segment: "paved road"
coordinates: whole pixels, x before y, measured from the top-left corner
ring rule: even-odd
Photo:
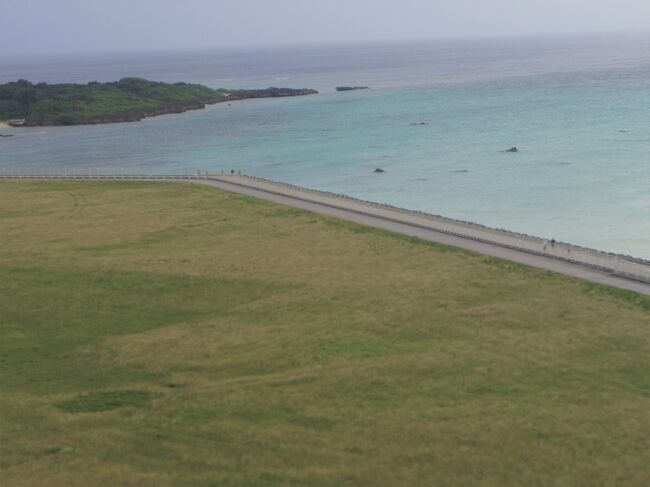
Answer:
[[[331,216],[361,224],[423,239],[453,246],[502,259],[556,272],[594,282],[634,291],[650,296],[650,284],[613,275],[608,272],[540,255],[533,254],[488,243],[451,235],[420,227],[359,213],[349,210],[279,194],[222,181],[210,180],[195,180],[193,181],[178,181],[197,183],[247,195],[320,214]]]

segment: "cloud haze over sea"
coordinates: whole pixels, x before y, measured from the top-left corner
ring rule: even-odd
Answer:
[[[650,3],[645,0],[456,0],[339,0],[317,1],[291,0],[123,0],[99,1],[77,0],[3,0],[0,18],[0,55],[92,51],[132,51],[137,50],[244,46],[297,45],[319,43],[442,38],[623,31],[647,31],[650,24]]]

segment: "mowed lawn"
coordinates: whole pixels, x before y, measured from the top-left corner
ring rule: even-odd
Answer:
[[[227,486],[650,486],[650,299],[633,294],[200,186],[128,182],[1,182],[0,187],[0,435],[0,486],[165,486],[170,485]]]

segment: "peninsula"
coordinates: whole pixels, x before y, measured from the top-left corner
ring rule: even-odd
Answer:
[[[254,98],[268,98],[298,96],[317,94],[316,90],[306,89],[274,88],[247,90],[213,89],[199,84],[154,82],[139,78],[124,78],[115,82],[93,82],[86,84],[62,84],[32,83],[26,80],[21,80],[0,85],[0,121],[4,121],[11,126],[42,126],[96,124],[139,121],[147,117],[205,108],[205,105]]]

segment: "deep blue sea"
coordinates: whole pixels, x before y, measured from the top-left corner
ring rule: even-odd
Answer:
[[[155,80],[200,82],[213,87],[240,88],[279,86],[320,89],[321,95],[289,99],[254,100],[211,106],[205,110],[149,119],[139,123],[54,128],[0,129],[14,138],[0,138],[0,172],[186,173],[201,170],[238,170],[249,174],[429,212],[605,250],[650,258],[650,34],[611,35],[590,36],[484,39],[266,49],[189,51],[0,59],[0,83],[24,77],[32,81],[63,82],[108,81],[131,75]],[[369,85],[372,90],[338,93],[333,88],[340,85]],[[501,152],[513,146],[520,148],[518,153]],[[373,174],[378,166],[387,172]]]

